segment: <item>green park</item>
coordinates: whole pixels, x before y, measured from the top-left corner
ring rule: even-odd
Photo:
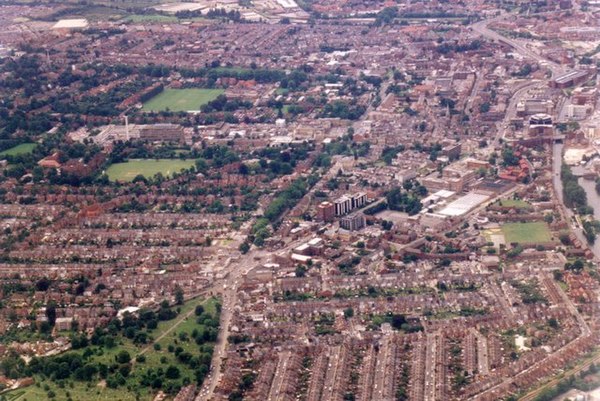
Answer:
[[[28,372],[36,383],[1,395],[8,401],[30,401],[53,400],[84,401],[125,401],[152,400],[160,390],[173,397],[184,385],[202,382],[209,370],[214,343],[218,332],[220,305],[217,299],[211,298],[207,300],[198,298],[181,305],[162,304],[158,310],[141,310],[136,314],[126,314],[121,320],[115,319],[105,328],[97,328],[90,338],[83,334],[70,333],[73,349],[57,356],[32,359],[26,368],[15,359],[15,371]]]
[[[183,169],[188,169],[194,165],[195,161],[190,159],[189,160],[173,159],[134,159],[126,162],[119,163],[115,163],[109,166],[106,173],[111,181],[131,182],[136,176],[141,175],[147,178],[151,178],[159,173],[166,177],[170,177],[174,173],[180,172]]]
[[[187,89],[166,89],[143,104],[142,111],[153,112],[165,111],[167,110],[175,112],[199,111],[201,106],[206,104],[215,99],[225,91],[221,89],[211,89],[189,88]]]
[[[22,143],[24,144],[20,144],[13,147],[0,152],[0,157],[11,156],[17,156],[31,153],[35,148],[38,145],[34,143]]]
[[[551,242],[551,234],[548,225],[544,222],[532,222],[522,223],[518,223],[507,223],[502,226],[502,231],[504,235],[506,243],[517,243],[522,244]]]

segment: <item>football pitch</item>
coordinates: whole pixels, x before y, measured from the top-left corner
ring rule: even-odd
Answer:
[[[34,150],[37,145],[38,144],[32,143],[24,143],[11,148],[0,152],[0,157],[7,156],[16,156],[30,153]]]
[[[529,243],[542,243],[551,241],[551,234],[548,225],[544,222],[531,222],[527,223],[510,223],[502,225],[502,231],[505,237],[507,243],[520,243],[524,244]]]
[[[167,110],[176,112],[199,111],[201,106],[215,99],[225,91],[221,89],[209,89],[189,88],[187,89],[166,89],[162,92],[143,104],[142,110],[147,111],[165,111]]]
[[[155,174],[160,173],[164,176],[168,177],[182,169],[187,169],[193,166],[195,162],[194,160],[166,159],[136,159],[121,163],[115,163],[108,167],[106,173],[111,181],[122,181],[129,182],[133,180],[136,176],[141,175],[147,178],[152,178]]]

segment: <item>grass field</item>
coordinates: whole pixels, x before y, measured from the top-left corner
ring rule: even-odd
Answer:
[[[124,181],[128,182],[133,180],[138,175],[142,175],[147,178],[152,178],[155,174],[160,173],[167,177],[180,170],[189,168],[194,165],[195,161],[193,160],[167,159],[135,159],[127,162],[111,164],[106,172],[111,181]]]
[[[126,20],[132,22],[136,23],[147,22],[160,22],[165,23],[178,22],[178,18],[175,16],[170,16],[157,14],[151,15],[153,14],[147,15],[137,14],[139,15],[132,15],[127,17]]]
[[[189,18],[185,18],[181,19],[173,15],[151,14],[135,14],[128,16],[123,20],[127,22],[138,23],[150,22],[148,23],[173,23],[188,22],[195,21],[193,22],[202,21],[210,21],[205,18],[201,17]]]
[[[523,244],[530,243],[547,242],[551,241],[551,234],[548,225],[543,222],[532,222],[528,223],[509,223],[502,226],[502,231],[505,237],[506,243],[519,243]]]
[[[166,89],[162,92],[145,103],[142,110],[147,111],[163,111],[168,110],[176,112],[183,111],[199,111],[201,106],[215,99],[220,95],[224,93],[224,90],[218,89],[207,89],[190,88],[186,89]]]
[[[0,157],[9,156],[14,156],[31,153],[33,150],[37,145],[38,144],[30,143],[24,143],[11,148],[0,152]]]

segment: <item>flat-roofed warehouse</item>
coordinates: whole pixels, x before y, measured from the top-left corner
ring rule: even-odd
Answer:
[[[89,22],[84,17],[80,19],[62,19],[57,22],[51,29],[58,30],[80,30],[85,29],[89,27]]]
[[[478,206],[489,199],[489,196],[487,195],[475,193],[470,193],[454,201],[449,204],[443,209],[438,212],[438,214],[451,217],[455,217],[464,215]]]
[[[593,71],[579,71],[575,70],[559,76],[551,81],[550,84],[551,87],[561,89],[567,88],[584,82],[593,76],[596,73]]]

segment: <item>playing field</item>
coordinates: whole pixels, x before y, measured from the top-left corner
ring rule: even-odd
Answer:
[[[503,199],[497,203],[500,205],[506,207],[527,208],[531,208],[531,206],[528,202],[518,199]]]
[[[542,243],[551,241],[551,234],[548,225],[543,222],[532,222],[528,223],[510,223],[502,225],[502,231],[505,237],[506,243],[519,243],[523,244],[530,243]]]
[[[11,148],[0,152],[0,157],[7,156],[14,156],[31,153],[33,150],[37,145],[38,144],[30,143],[24,143]]]
[[[156,174],[160,172],[165,177],[171,176],[173,173],[178,172],[182,169],[187,169],[194,165],[194,160],[164,159],[154,160],[156,159],[137,159],[122,163],[116,163],[111,165],[106,172],[111,181],[132,181],[138,175],[142,175],[147,178],[151,178]]]
[[[177,112],[182,111],[199,111],[201,106],[215,99],[220,95],[224,93],[224,90],[218,89],[205,89],[190,88],[186,89],[166,89],[162,92],[145,103],[142,110],[147,111],[163,111],[168,110]]]

